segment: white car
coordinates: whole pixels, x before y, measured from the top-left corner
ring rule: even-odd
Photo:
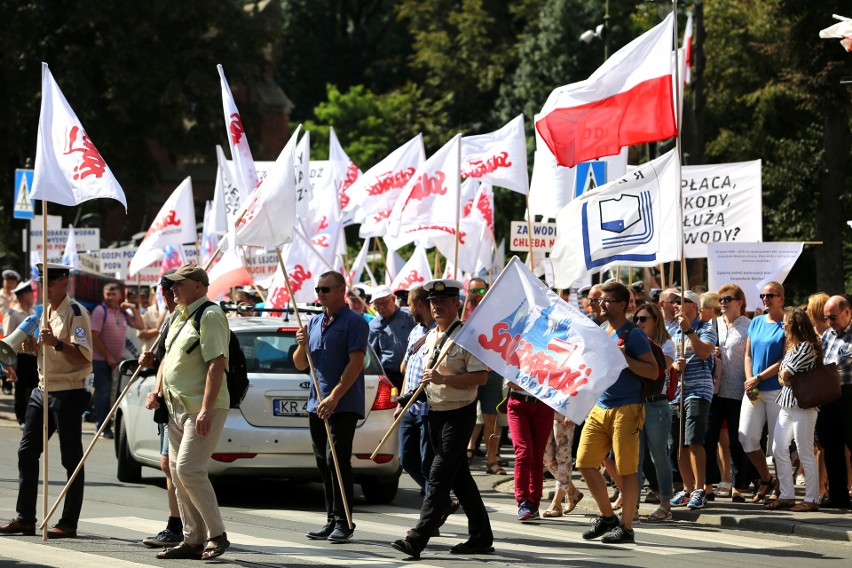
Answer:
[[[231,409],[218,445],[208,463],[209,476],[257,476],[319,481],[308,425],[307,402],[312,383],[310,375],[295,368],[292,355],[296,347],[295,334],[298,328],[291,316],[289,321],[278,317],[253,317],[229,318],[230,329],[236,334],[245,355],[250,386],[239,409]],[[375,461],[368,459],[392,423],[396,405],[394,387],[384,375],[377,357],[368,344],[364,365],[365,379],[365,418],[359,421],[353,442],[352,463],[354,481],[360,484],[367,502],[387,503],[393,500],[397,492],[401,469],[398,457],[398,438],[396,432],[387,440]],[[157,425],[153,421],[153,411],[145,409],[145,397],[153,388],[155,376],[139,377],[122,401],[115,417],[115,447],[117,458],[117,478],[124,482],[138,482],[141,477],[141,465],[159,469],[160,449]],[[123,389],[132,373],[134,362],[125,362],[119,388]]]

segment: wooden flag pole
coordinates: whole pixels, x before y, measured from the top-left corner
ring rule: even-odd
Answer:
[[[347,520],[348,526],[350,530],[354,528],[352,521],[347,497],[343,482],[338,459],[328,419],[322,419],[326,430],[328,444],[331,452],[339,489]],[[287,290],[297,323],[300,330],[304,327],[301,321],[297,304],[294,298],[291,287],[287,270],[281,255],[280,246],[276,246],[276,253],[278,257],[280,267],[283,273]],[[318,401],[322,401],[322,392],[319,385],[311,353],[309,347],[305,351],[308,361],[312,380],[314,388],[317,394]]]
[[[459,140],[457,145],[458,149],[458,157],[457,164],[459,168],[455,179],[457,195],[455,218],[455,242],[453,274],[453,279],[458,279],[459,252],[460,232],[461,191],[461,185],[460,181],[461,175],[461,134],[457,134]]]
[[[529,200],[529,194],[527,193],[525,197],[528,231],[529,259],[529,266],[531,270],[534,270],[534,256],[532,242],[533,235],[532,226],[532,216],[530,211]]]
[[[435,257],[433,273],[433,278],[438,279],[440,276],[440,264],[439,260],[440,256],[440,253],[437,247],[435,247]]]
[[[48,476],[49,408],[49,391],[47,345],[41,342],[42,356],[43,386],[43,407],[42,411],[43,427],[43,517],[47,519],[48,505],[48,491],[49,487]],[[42,250],[43,254],[42,265],[42,303],[43,307],[42,318],[42,329],[49,329],[49,324],[48,284],[49,280],[47,238],[47,220],[48,216],[46,200],[42,200]],[[47,530],[42,530],[42,540],[47,541]]]

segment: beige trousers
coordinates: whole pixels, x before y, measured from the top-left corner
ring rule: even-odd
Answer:
[[[169,462],[182,521],[185,543],[193,545],[204,544],[208,539],[222,535],[225,531],[216,496],[207,473],[207,462],[217,445],[228,413],[228,409],[214,409],[210,432],[204,436],[200,436],[196,433],[195,424],[199,413],[187,413],[178,398],[171,398],[173,411],[169,418]]]

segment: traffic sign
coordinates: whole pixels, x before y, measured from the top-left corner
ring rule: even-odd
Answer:
[[[32,220],[34,216],[34,202],[29,198],[30,188],[33,182],[34,169],[15,169],[14,211],[13,217],[17,219],[28,219]]]

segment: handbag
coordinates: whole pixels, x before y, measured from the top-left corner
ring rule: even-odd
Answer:
[[[812,408],[838,400],[841,395],[841,384],[836,364],[832,363],[827,365],[820,365],[808,371],[792,375],[790,381],[792,390],[799,408],[806,409]]]

